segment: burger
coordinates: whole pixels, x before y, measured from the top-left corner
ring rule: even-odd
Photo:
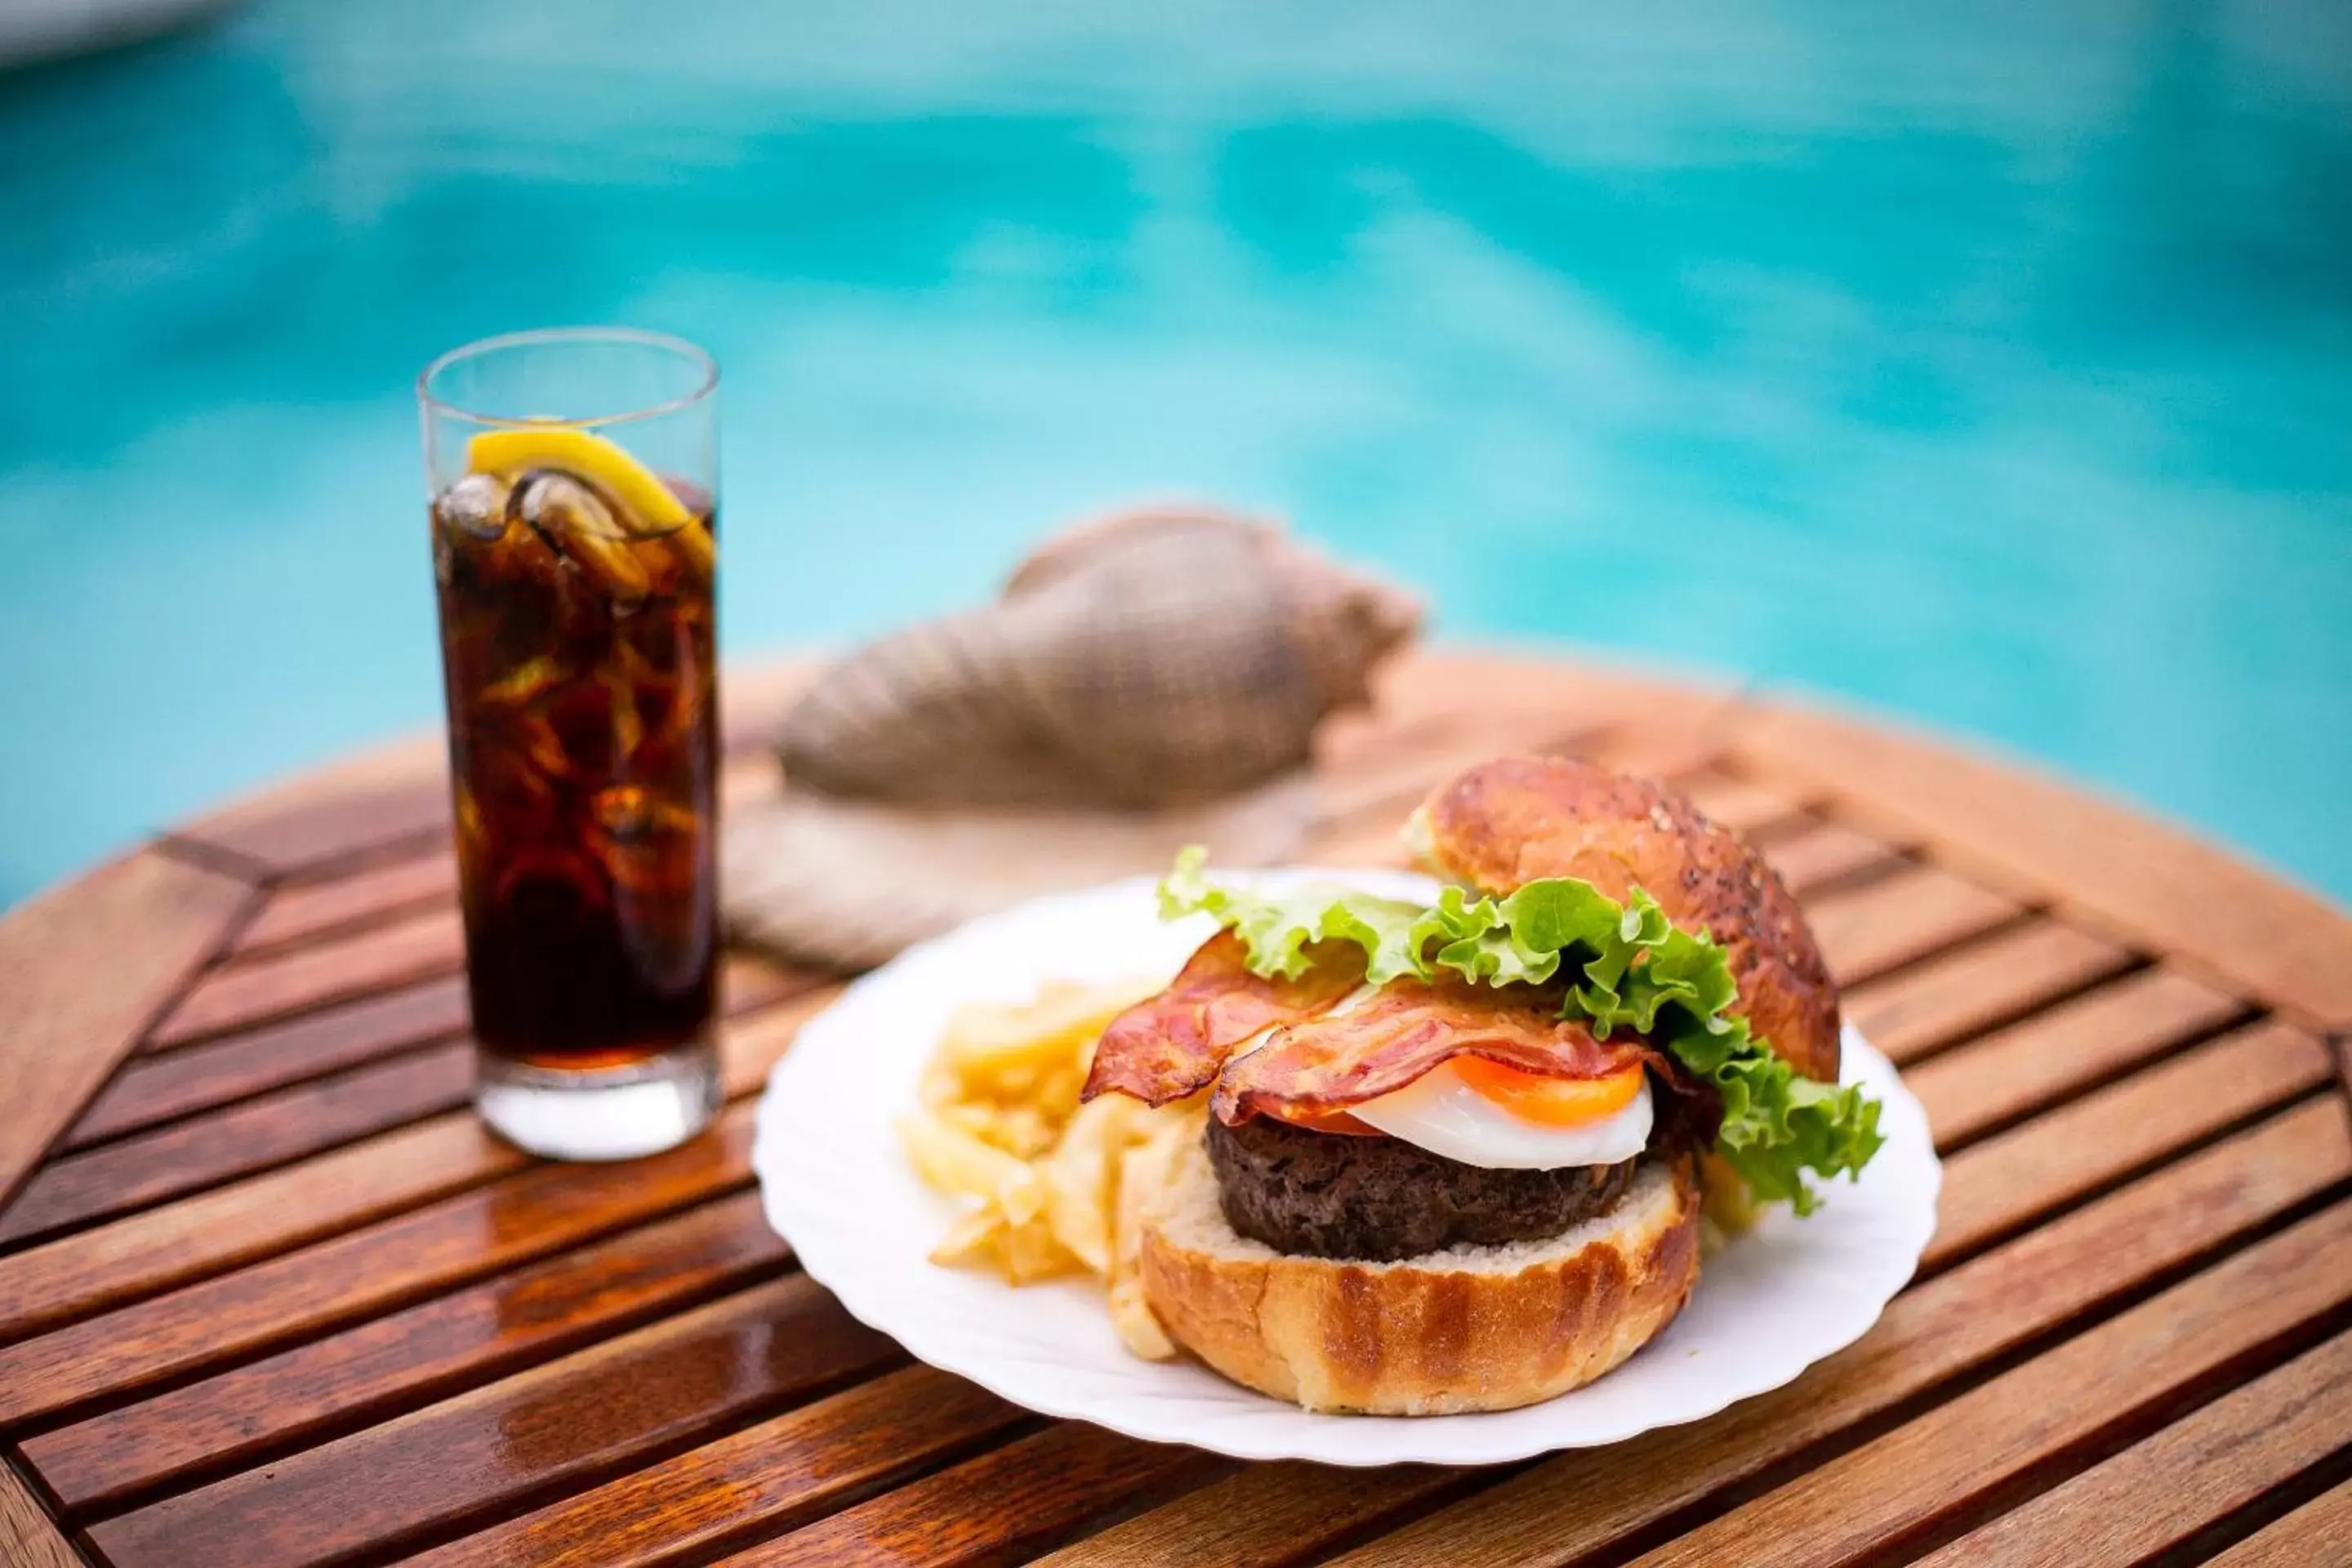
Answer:
[[[1380,897],[1328,882],[1266,892],[1211,879],[1190,850],[1160,889],[1164,915],[1209,914],[1220,927],[1164,991],[1115,1018],[1097,1047],[1084,1095],[1124,1094],[1155,1106],[1197,1100],[1207,1107],[1200,1137],[1177,1150],[1142,1221],[1139,1268],[1145,1299],[1174,1341],[1234,1381],[1313,1409],[1406,1415],[1505,1409],[1550,1398],[1607,1373],[1659,1332],[1679,1312],[1697,1279],[1702,1211],[1734,1219],[1769,1201],[1809,1213],[1819,1197],[1808,1177],[1856,1173],[1879,1145],[1876,1103],[1840,1086],[1839,1004],[1823,959],[1792,897],[1755,851],[1667,787],[1570,760],[1510,757],[1471,768],[1437,788],[1405,826],[1415,859],[1444,884],[1434,904]]]

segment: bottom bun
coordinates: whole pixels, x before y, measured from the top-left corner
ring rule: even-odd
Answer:
[[[1143,1224],[1139,1267],[1146,1300],[1173,1339],[1231,1380],[1314,1410],[1412,1415],[1507,1409],[1549,1399],[1608,1373],[1664,1327],[1681,1309],[1697,1275],[1699,1187],[1689,1160],[1645,1160],[1623,1198],[1608,1213],[1544,1241],[1451,1248],[1385,1264],[1283,1254],[1236,1234],[1223,1218],[1206,1152],[1195,1142],[1171,1161],[1168,1183]]]

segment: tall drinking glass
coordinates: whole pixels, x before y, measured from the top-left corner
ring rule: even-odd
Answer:
[[[621,1159],[667,1148],[696,1133],[715,1111],[717,740],[715,620],[716,365],[703,351],[667,336],[611,328],[519,332],[467,345],[437,359],[419,378],[472,1020],[478,1042],[476,1106],[493,1129],[531,1152],[568,1159]]]

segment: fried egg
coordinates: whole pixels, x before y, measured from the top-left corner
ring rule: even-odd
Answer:
[[[1619,1110],[1570,1127],[1522,1118],[1472,1087],[1450,1060],[1401,1089],[1348,1108],[1356,1118],[1382,1132],[1462,1163],[1494,1169],[1549,1169],[1618,1163],[1639,1154],[1648,1142],[1653,1122],[1652,1093],[1645,1077],[1633,1098]]]

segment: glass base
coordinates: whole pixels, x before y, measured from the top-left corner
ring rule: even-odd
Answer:
[[[478,1051],[475,1102],[478,1114],[495,1131],[531,1153],[566,1161],[620,1161],[658,1152],[682,1143],[709,1125],[721,1100],[716,1049],[706,1040],[621,1068],[575,1070],[535,1067]]]

